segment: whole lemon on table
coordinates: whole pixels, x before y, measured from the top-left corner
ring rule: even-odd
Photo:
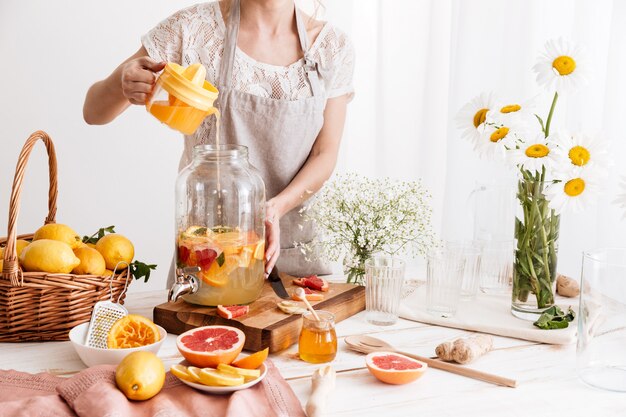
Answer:
[[[96,275],[104,275],[106,270],[105,260],[101,254],[95,249],[86,246],[74,249],[74,253],[81,263],[73,269],[71,273],[82,275],[87,275],[91,274]]]
[[[134,247],[131,241],[122,235],[113,233],[103,236],[96,244],[96,250],[101,253],[104,258],[106,264],[106,268],[113,271],[119,262],[131,263],[134,257]],[[128,265],[123,264],[119,264],[118,269],[126,267]]]
[[[162,362],[154,353],[146,351],[138,351],[129,354],[121,361],[116,370],[115,378],[117,386],[125,395],[128,399],[135,400],[146,400],[151,398],[158,394],[164,385],[165,377],[165,370]]]
[[[70,246],[67,244],[59,241],[47,239],[35,240],[23,250],[19,258],[20,263],[25,271],[34,272],[63,273],[69,273],[80,264],[80,259],[76,257]]]
[[[34,234],[33,241],[44,239],[54,240],[64,242],[69,245],[70,245],[71,249],[75,249],[81,246],[82,240],[74,230],[67,225],[61,224],[50,223],[39,228]]]

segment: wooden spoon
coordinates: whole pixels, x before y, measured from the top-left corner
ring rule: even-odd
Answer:
[[[344,339],[350,349],[363,353],[367,353],[379,351],[384,351],[398,353],[418,360],[424,362],[431,368],[438,369],[471,378],[499,385],[515,388],[517,385],[517,381],[496,375],[480,371],[463,366],[437,360],[401,351],[384,341],[367,335],[356,335],[349,336]]]
[[[303,288],[297,288],[295,291],[296,296],[302,300],[305,304],[308,309],[312,314],[314,317],[316,321],[321,322],[320,318],[309,302],[306,298],[306,294]]]

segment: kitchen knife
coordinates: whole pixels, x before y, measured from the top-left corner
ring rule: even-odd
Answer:
[[[289,299],[290,297],[285,288],[279,276],[278,270],[275,266],[268,276],[268,280],[276,295],[283,299]]]

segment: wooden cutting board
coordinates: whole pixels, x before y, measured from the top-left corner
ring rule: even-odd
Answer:
[[[270,352],[276,352],[287,348],[297,343],[302,324],[302,319],[300,315],[287,315],[277,308],[277,302],[281,300],[274,292],[267,281],[259,299],[250,304],[250,312],[245,316],[229,320],[217,315],[216,308],[206,307],[190,304],[182,300],[172,303],[165,303],[154,307],[154,322],[163,327],[168,333],[179,334],[197,327],[211,325],[227,325],[240,328],[246,335],[244,349],[256,351],[269,347]],[[365,309],[365,287],[342,283],[330,283],[329,291],[324,293],[324,299],[316,302],[311,302],[315,309],[329,311],[335,315],[337,323]],[[280,273],[287,292],[291,294],[296,287],[291,281],[294,277]]]

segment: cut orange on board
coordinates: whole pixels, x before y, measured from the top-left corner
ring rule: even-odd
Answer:
[[[130,314],[117,320],[111,328],[108,334],[107,341],[107,346],[109,349],[132,348],[148,345],[159,341],[160,337],[159,331],[155,324],[150,320],[142,316],[134,314]]]
[[[428,367],[426,363],[413,359],[403,355],[389,352],[372,352],[366,356],[366,364],[368,369],[376,378],[385,383],[398,385],[412,382],[422,376]]]
[[[241,359],[234,361],[231,365],[235,367],[246,369],[256,369],[260,367],[267,358],[269,351],[269,347]]]

